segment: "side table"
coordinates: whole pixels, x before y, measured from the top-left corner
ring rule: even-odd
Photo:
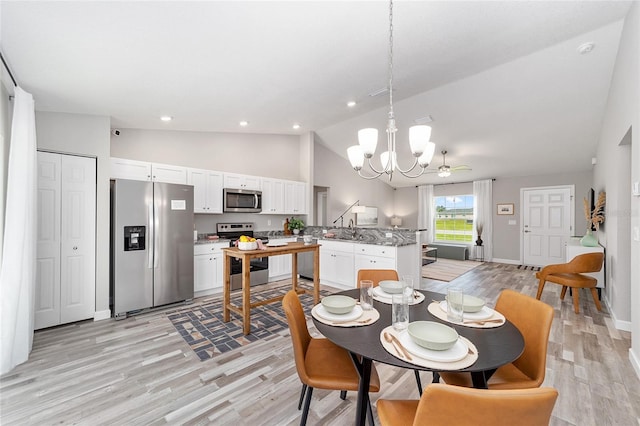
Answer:
[[[474,246],[474,248],[475,253],[474,254],[474,259],[477,261],[484,262],[484,246],[479,246],[478,245]]]

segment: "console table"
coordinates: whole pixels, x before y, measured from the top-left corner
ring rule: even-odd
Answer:
[[[282,300],[282,296],[251,303],[250,298],[250,259],[279,255],[292,254],[292,288],[299,293],[309,293],[313,295],[315,304],[319,303],[319,248],[320,244],[306,244],[299,242],[291,242],[286,245],[273,247],[269,247],[265,250],[240,250],[236,247],[223,248],[224,261],[223,308],[223,322],[229,322],[231,311],[241,315],[243,323],[243,332],[246,336],[251,332],[250,313],[251,308]],[[314,262],[313,271],[313,278],[314,286],[313,291],[298,288],[298,255],[302,252],[313,252]],[[230,285],[231,257],[242,260],[242,306],[233,305],[230,300]]]

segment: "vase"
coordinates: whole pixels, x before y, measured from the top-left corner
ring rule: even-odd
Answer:
[[[586,234],[580,239],[580,243],[582,246],[589,247],[595,247],[599,245],[598,242],[598,238],[593,234],[592,230],[587,230]]]
[[[483,241],[479,235],[478,238],[475,243],[476,243],[477,246],[482,246],[483,242]]]
[[[298,235],[300,231],[299,229],[293,229],[293,233],[296,235]]]

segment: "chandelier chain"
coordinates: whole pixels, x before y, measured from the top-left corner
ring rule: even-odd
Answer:
[[[389,58],[388,56],[389,64],[389,118],[394,118],[393,107],[393,1],[391,0],[389,4]]]

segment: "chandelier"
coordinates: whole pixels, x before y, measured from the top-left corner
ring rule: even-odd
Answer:
[[[395,170],[408,178],[415,178],[423,174],[433,158],[435,144],[430,141],[431,127],[424,125],[417,125],[409,128],[409,143],[411,152],[414,158],[412,166],[407,169],[400,168],[397,161],[396,146],[396,129],[393,107],[393,0],[389,4],[389,60],[388,64],[389,80],[388,88],[389,96],[389,109],[387,125],[387,150],[381,153],[380,158],[382,169],[378,169],[370,162],[375,152],[378,136],[378,130],[374,128],[366,128],[358,131],[358,139],[359,145],[355,145],[348,148],[347,153],[351,165],[360,176],[366,179],[375,179],[386,173],[391,181]],[[361,173],[365,159],[367,159],[369,167],[374,174],[370,177]],[[418,173],[410,174],[417,166],[421,166]]]

